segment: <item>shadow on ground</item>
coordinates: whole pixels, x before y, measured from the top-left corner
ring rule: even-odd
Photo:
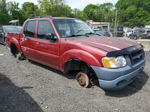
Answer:
[[[30,60],[28,61],[33,64],[44,68],[50,71],[62,76],[67,78],[70,79],[75,79],[75,72],[69,73],[72,75],[66,74],[65,74],[59,70],[55,69],[45,65],[43,65],[34,61]]]
[[[115,97],[126,97],[132,95],[136,93],[143,88],[143,87],[146,83],[148,81],[149,77],[145,72],[141,72],[133,82],[126,87],[121,90],[117,91],[105,91],[105,95]]]
[[[33,87],[18,87],[11,82],[11,80],[4,75],[0,73],[0,112],[43,112],[39,105],[36,103],[28,93],[26,93],[24,89],[30,89]]]

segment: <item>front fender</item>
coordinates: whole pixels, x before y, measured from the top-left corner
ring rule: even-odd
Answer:
[[[68,51],[63,54],[60,59],[61,63],[61,65],[60,65],[63,71],[65,63],[71,59],[78,59],[88,64],[88,65],[97,66],[99,67],[102,66],[98,60],[91,54],[85,51],[76,49],[72,49]]]

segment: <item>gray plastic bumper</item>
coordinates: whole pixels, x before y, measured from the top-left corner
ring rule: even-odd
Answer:
[[[101,67],[91,66],[95,72],[98,78],[99,84],[101,88],[113,90],[120,89],[126,86],[133,81],[136,77],[143,69],[145,65],[145,60],[143,60],[137,64],[133,66],[127,66],[122,68],[116,69],[112,69]]]

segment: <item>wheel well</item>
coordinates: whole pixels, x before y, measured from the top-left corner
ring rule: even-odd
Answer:
[[[81,62],[80,60],[76,59],[72,59],[66,62],[64,67],[64,71],[66,74],[72,71],[76,71],[79,70],[79,66]]]
[[[69,61],[65,63],[64,69],[64,73],[68,75],[72,75],[70,76],[74,78],[74,76],[76,76],[78,72],[83,72],[87,74],[90,80],[91,85],[99,85],[98,79],[94,71],[89,65],[82,61],[78,59],[73,59],[69,60]]]
[[[15,44],[11,44],[10,46],[11,52],[15,57],[17,53],[18,55],[18,50]]]
[[[71,73],[69,72],[75,72],[73,73],[82,71],[85,72],[86,71],[90,78],[90,76],[95,76],[96,76],[96,75],[93,69],[86,63],[78,59],[73,59],[69,60],[69,61],[65,63],[64,69],[64,73],[67,74]]]

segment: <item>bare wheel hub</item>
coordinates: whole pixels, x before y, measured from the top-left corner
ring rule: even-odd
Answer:
[[[82,72],[80,72],[76,75],[76,79],[79,84],[81,87],[85,87],[85,88],[89,86],[89,78],[87,74]]]

